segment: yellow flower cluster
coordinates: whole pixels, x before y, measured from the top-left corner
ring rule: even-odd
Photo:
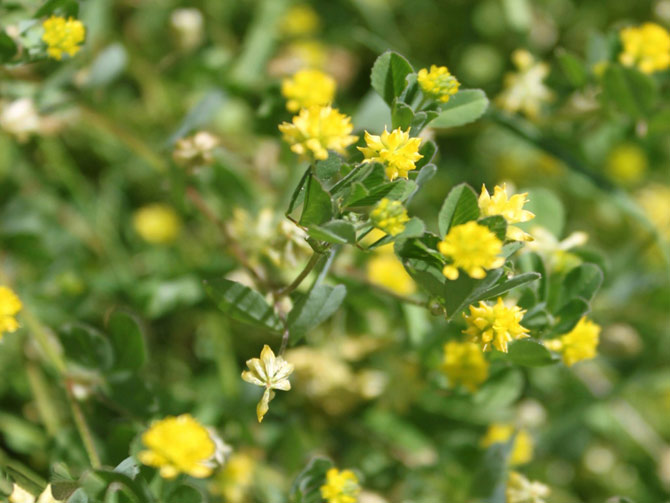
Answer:
[[[609,176],[621,183],[628,185],[638,182],[643,178],[648,168],[648,160],[645,151],[640,147],[633,143],[625,143],[615,147],[608,155],[605,168]]]
[[[463,313],[468,328],[462,332],[471,337],[473,342],[478,342],[484,351],[490,351],[493,346],[499,351],[508,352],[508,343],[517,339],[529,337],[528,330],[520,324],[525,311],[517,306],[508,307],[503,303],[502,298],[498,298],[497,303],[491,306],[481,300],[479,306],[469,305],[470,315]]]
[[[528,202],[527,193],[513,195],[512,197],[508,197],[505,183],[501,186],[495,186],[493,197],[489,194],[484,184],[482,189],[478,202],[482,216],[487,216],[500,215],[504,217],[508,224],[512,224],[526,222],[536,217],[532,212],[523,209],[524,204]],[[533,237],[514,225],[508,225],[507,230],[507,238],[512,240],[521,241],[532,241]]]
[[[282,16],[280,23],[280,30],[283,35],[290,37],[298,37],[312,35],[320,29],[320,19],[318,15],[310,5],[306,4],[297,4],[288,9],[286,13]]]
[[[172,207],[159,203],[154,203],[143,207],[136,211],[133,216],[133,226],[138,235],[147,242],[154,244],[165,244],[173,242],[176,238],[180,230],[181,224],[179,217]]]
[[[321,496],[329,503],[356,503],[358,494],[360,493],[360,487],[357,476],[350,470],[343,470],[341,471],[336,468],[330,468],[326,474],[326,483],[320,487]]]
[[[653,23],[645,23],[640,26],[624,28],[620,33],[620,38],[623,46],[623,50],[619,57],[620,62],[627,66],[636,66],[644,73],[649,74],[670,68],[670,33],[660,25]]]
[[[333,78],[319,70],[313,69],[303,69],[295,73],[291,78],[287,78],[282,81],[281,90],[282,94],[287,100],[286,106],[289,111],[296,112],[303,108],[308,108],[313,106],[328,105],[333,101],[336,89],[336,83]]]
[[[386,174],[391,181],[399,177],[404,178],[408,178],[408,172],[417,168],[415,163],[423,157],[418,151],[421,144],[421,138],[409,138],[410,129],[403,131],[400,127],[390,133],[385,129],[381,135],[373,135],[366,131],[365,134],[366,147],[358,147],[365,157],[363,163],[378,162],[384,165],[386,169]]]
[[[291,385],[288,378],[294,369],[293,365],[289,363],[281,356],[276,357],[273,351],[268,345],[264,345],[259,358],[248,359],[246,363],[249,369],[242,372],[242,379],[252,384],[266,388],[257,406],[257,418],[260,423],[269,409],[269,403],[275,396],[273,389],[287,391],[291,389]]]
[[[471,342],[466,342],[450,341],[444,345],[444,357],[442,369],[453,385],[462,385],[472,392],[475,392],[482,383],[488,378],[489,372],[489,363],[484,356],[481,348],[478,344]]]
[[[492,269],[500,267],[504,264],[505,259],[498,256],[502,249],[502,243],[488,227],[481,225],[474,221],[452,227],[447,235],[438,245],[439,252],[452,260],[452,264],[443,267],[443,273],[449,280],[456,280],[459,276],[458,268],[463,269],[471,278],[481,279],[486,276],[486,269]]]
[[[549,350],[560,352],[566,365],[571,366],[582,360],[594,358],[597,354],[597,347],[599,342],[600,326],[584,317],[582,317],[574,328],[569,332],[555,339],[549,340],[544,343]]]
[[[0,341],[5,333],[14,333],[20,326],[15,316],[23,307],[21,302],[17,295],[9,288],[5,286],[0,286]]]
[[[169,416],[162,420],[153,422],[151,426],[142,436],[142,442],[147,449],[140,452],[137,457],[143,464],[159,468],[160,474],[163,478],[171,479],[182,473],[199,478],[208,477],[212,472],[212,467],[210,463],[216,452],[216,445],[207,429],[197,421],[189,414],[185,414],[175,417]]]
[[[315,159],[324,160],[328,158],[328,150],[333,150],[340,153],[344,152],[345,148],[356,141],[357,137],[350,134],[353,129],[350,118],[330,106],[314,106],[302,109],[298,115],[294,116],[291,123],[285,122],[279,125],[279,129],[283,134],[284,140],[291,145],[291,150],[300,155],[306,155],[311,154]]]
[[[370,217],[375,227],[394,237],[404,231],[406,222],[410,220],[405,208],[400,201],[392,201],[387,198],[382,198],[371,212]]]
[[[517,431],[510,455],[509,463],[514,466],[527,463],[532,459],[534,446],[533,440],[530,434],[524,428]],[[486,433],[481,442],[481,447],[488,447],[497,443],[507,443],[516,430],[513,424],[495,423],[490,425]]]
[[[416,284],[395,254],[392,243],[375,248],[373,255],[368,261],[366,267],[366,274],[367,278],[371,283],[385,288],[398,295],[405,296],[413,294],[417,289]],[[373,242],[385,236],[381,230],[375,229],[365,238]]]
[[[256,462],[249,454],[243,453],[234,453],[230,458],[216,475],[211,486],[212,492],[222,496],[227,503],[241,503],[245,502],[250,488],[252,484]]]
[[[67,19],[57,16],[52,16],[43,22],[44,33],[42,39],[47,45],[47,52],[49,56],[60,61],[64,52],[73,57],[80,49],[80,45],[84,40],[86,31],[82,22],[71,17]]]
[[[506,492],[506,499],[507,503],[545,503],[545,498],[549,496],[551,491],[546,485],[537,481],[531,481],[518,472],[513,471],[509,474]]]
[[[444,103],[448,102],[451,96],[457,93],[459,88],[460,84],[455,77],[451,75],[447,67],[441,66],[431,65],[430,70],[424,68],[419,71],[417,75],[417,80],[420,87],[424,94]]]
[[[537,118],[543,103],[551,101],[553,94],[549,88],[544,84],[544,79],[548,76],[550,68],[546,63],[536,62],[533,56],[526,50],[516,50],[512,55],[512,60],[518,71],[513,73],[508,73],[505,77],[504,84],[505,88],[497,98],[498,105],[503,109],[511,113],[521,112],[531,119]]]

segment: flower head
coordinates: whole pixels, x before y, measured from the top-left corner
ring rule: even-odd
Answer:
[[[545,503],[544,498],[549,496],[551,490],[546,485],[536,481],[531,481],[518,472],[513,471],[509,474],[506,492],[506,497],[507,503]]]
[[[289,8],[280,21],[280,29],[283,34],[289,37],[296,37],[312,35],[320,29],[320,18],[314,9],[309,4],[297,4]]]
[[[47,51],[48,55],[54,59],[61,60],[64,52],[73,57],[80,49],[80,44],[85,40],[85,28],[82,22],[71,17],[67,19],[57,16],[52,16],[43,22],[44,33],[42,39],[48,46]]]
[[[54,496],[53,496],[51,484],[48,484],[44,490],[36,500],[34,495],[27,491],[14,482],[12,492],[8,498],[9,503],[60,503],[61,500],[56,500]]]
[[[516,50],[512,55],[512,60],[518,71],[514,73],[507,73],[504,83],[505,88],[497,98],[498,106],[511,113],[522,112],[531,119],[537,118],[543,103],[551,101],[553,94],[549,88],[544,84],[544,79],[549,75],[549,66],[542,62],[536,62],[532,55],[526,50]]]
[[[509,463],[513,466],[528,463],[532,458],[534,446],[532,436],[524,429],[519,429],[516,434],[510,455]],[[490,425],[480,444],[483,447],[488,447],[497,443],[507,443],[516,430],[513,424],[495,423]]]
[[[574,328],[569,332],[555,339],[546,341],[545,344],[549,349],[562,353],[563,360],[566,365],[571,366],[582,360],[594,358],[597,354],[597,349],[601,327],[583,316]]]
[[[520,324],[525,311],[517,306],[507,307],[499,296],[496,304],[491,306],[481,300],[478,307],[473,305],[469,306],[470,314],[463,314],[467,325],[467,329],[463,333],[471,336],[473,342],[478,342],[484,351],[490,351],[493,346],[499,351],[508,352],[508,342],[518,339],[529,337],[528,330]]]
[[[312,106],[327,105],[333,101],[336,89],[336,83],[333,78],[317,69],[302,69],[295,73],[291,78],[287,78],[282,81],[281,90],[282,95],[287,99],[286,108],[293,113],[303,108],[308,108]]]
[[[15,316],[23,307],[21,302],[17,295],[9,288],[5,286],[0,286],[0,339],[2,339],[3,334],[15,332],[20,326]]]
[[[315,159],[323,160],[328,158],[328,149],[343,153],[345,148],[356,141],[358,137],[350,135],[353,128],[350,118],[330,106],[313,106],[301,110],[299,114],[293,117],[292,123],[285,122],[278,126],[284,138],[291,146],[291,150],[300,155],[312,154]]]
[[[31,98],[20,98],[9,103],[0,103],[0,128],[11,134],[15,135],[19,141],[24,142],[31,135],[39,132],[42,120],[39,115],[34,102]]]
[[[478,201],[482,216],[487,216],[500,215],[504,217],[508,224],[526,222],[536,217],[532,212],[523,209],[524,204],[528,202],[527,193],[513,195],[512,197],[508,197],[505,183],[501,186],[495,186],[493,196],[490,195],[484,184]],[[520,228],[513,226],[507,226],[507,238],[520,241],[532,241],[533,237],[524,232]]]
[[[479,386],[488,378],[489,370],[489,364],[484,356],[481,348],[478,344],[471,342],[466,342],[450,341],[444,345],[444,357],[442,368],[452,384],[456,385],[461,384],[472,392],[475,392]]]
[[[459,274],[458,268],[462,269],[472,278],[481,279],[485,277],[486,273],[485,269],[494,269],[500,267],[504,264],[505,259],[498,256],[502,249],[502,243],[488,227],[481,225],[473,220],[463,224],[452,227],[447,235],[438,245],[439,252],[447,257],[452,259],[453,263],[444,267],[443,273],[448,279],[453,280],[458,278]]]
[[[360,487],[356,475],[350,470],[343,470],[341,471],[336,468],[330,468],[326,474],[326,483],[320,487],[321,495],[328,503],[356,503],[358,494],[360,493]]]
[[[394,237],[404,231],[405,223],[410,221],[405,208],[400,201],[393,201],[383,197],[377,204],[370,214],[370,217],[375,227]]]
[[[441,66],[431,65],[430,70],[424,68],[419,71],[417,75],[417,80],[420,87],[424,94],[429,96],[444,103],[448,102],[451,96],[457,93],[460,84],[455,77],[451,75],[447,67]]]
[[[257,418],[260,423],[269,409],[269,403],[274,397],[274,389],[286,391],[291,390],[291,385],[288,377],[294,371],[294,366],[288,362],[281,356],[276,357],[273,351],[268,345],[264,345],[259,358],[249,359],[246,363],[249,369],[242,372],[242,379],[248,382],[265,388],[264,394],[258,404],[257,409]]]
[[[648,160],[644,150],[634,143],[624,143],[617,146],[609,153],[605,166],[607,173],[616,180],[626,185],[630,185],[640,181],[644,176],[648,168]]]
[[[648,22],[638,27],[629,27],[621,30],[620,35],[623,50],[619,57],[620,62],[627,66],[637,66],[640,71],[649,74],[670,68],[670,33],[660,25]]]
[[[393,250],[393,243],[388,244],[375,248],[373,255],[368,261],[366,265],[366,275],[369,282],[387,289],[399,295],[405,296],[413,294],[416,290],[416,284],[395,254]],[[370,237],[373,242],[385,235],[381,230],[374,229],[366,238]]]
[[[142,435],[142,442],[147,449],[142,451],[138,455],[139,461],[146,465],[152,466],[160,469],[160,475],[164,478],[171,479],[182,473],[199,478],[208,477],[212,472],[212,459],[216,453],[216,445],[209,431],[189,414],[183,414],[176,417],[170,416],[158,421],[153,422],[149,429]]]
[[[409,138],[410,129],[404,131],[400,128],[395,129],[390,134],[385,128],[384,132],[379,136],[365,132],[366,147],[358,147],[365,157],[363,163],[378,162],[385,165],[386,169],[386,174],[391,181],[399,177],[404,178],[408,178],[408,172],[417,168],[415,163],[423,157],[418,151],[421,144],[421,138]]]
[[[251,455],[242,452],[233,454],[223,467],[217,473],[211,487],[213,493],[222,495],[225,501],[231,503],[241,503],[245,501],[253,481],[256,462]]]
[[[220,142],[217,137],[206,131],[200,131],[192,136],[180,139],[176,142],[173,154],[173,158],[175,162],[182,166],[194,166],[209,165],[214,161],[213,152]]]
[[[146,241],[153,244],[165,244],[174,241],[178,234],[181,225],[179,217],[172,207],[164,204],[154,203],[143,207],[136,211],[133,216],[133,225],[135,230],[140,237]]]

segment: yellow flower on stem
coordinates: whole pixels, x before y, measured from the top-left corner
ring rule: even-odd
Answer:
[[[489,363],[484,356],[481,348],[477,343],[467,342],[450,341],[444,345],[444,357],[442,368],[444,372],[452,384],[456,385],[461,384],[472,392],[475,392],[482,383],[488,378],[489,372]]]
[[[428,96],[444,103],[448,102],[451,96],[457,93],[460,85],[458,81],[449,71],[447,67],[441,66],[431,65],[430,70],[424,68],[420,70],[417,75],[417,81],[423,93]]]
[[[525,311],[517,306],[508,307],[503,303],[502,298],[498,298],[497,303],[491,306],[481,300],[478,307],[473,305],[469,306],[470,314],[463,314],[468,328],[462,332],[472,337],[472,342],[478,342],[484,351],[490,351],[493,346],[499,351],[507,353],[508,349],[508,343],[514,340],[529,337],[528,330],[520,324]]]
[[[545,498],[549,496],[551,491],[546,485],[537,481],[531,481],[521,474],[515,471],[511,471],[508,478],[508,482],[506,490],[506,499],[507,503],[545,503]]]
[[[473,220],[463,224],[452,227],[447,235],[438,245],[439,252],[452,260],[452,264],[443,267],[443,273],[449,280],[456,280],[459,276],[458,268],[463,269],[471,278],[480,279],[486,277],[486,269],[493,269],[503,266],[505,258],[497,256],[502,250],[502,243],[488,227],[481,225]]]
[[[20,326],[15,316],[22,309],[23,305],[17,295],[9,288],[5,286],[0,286],[0,341],[5,333],[14,333]]]
[[[86,31],[82,22],[71,17],[67,19],[57,16],[52,16],[43,22],[44,33],[42,39],[47,45],[47,52],[49,56],[60,61],[64,52],[73,57],[80,49],[80,45],[84,40]]]
[[[334,79],[325,73],[315,69],[303,69],[295,73],[291,78],[287,78],[282,81],[281,90],[282,95],[287,99],[286,108],[293,113],[303,108],[308,108],[312,106],[327,105],[333,101],[336,89],[336,83]]]
[[[190,414],[184,414],[176,417],[170,416],[158,421],[153,422],[151,426],[142,436],[142,441],[147,449],[140,452],[137,457],[143,464],[159,468],[160,475],[167,479],[173,479],[181,472],[197,478],[204,478],[210,476],[212,472],[212,460],[216,454],[216,444],[208,430],[197,421]]]
[[[405,225],[410,219],[404,206],[400,201],[393,201],[386,198],[382,198],[371,212],[370,215],[371,220],[375,227],[394,237],[404,231]]]
[[[623,50],[619,57],[620,62],[627,66],[636,66],[644,73],[649,74],[670,68],[670,33],[660,25],[653,23],[645,23],[638,27],[629,27],[621,30],[620,35]]]
[[[173,208],[168,205],[157,203],[153,203],[145,206],[136,211],[133,216],[133,225],[135,230],[140,237],[149,243],[156,244],[165,244],[170,243],[175,240],[180,230],[181,224],[179,217]]]
[[[524,429],[519,429],[516,434],[510,455],[509,463],[512,465],[518,465],[527,463],[532,459],[534,446],[532,436]],[[488,447],[497,443],[507,443],[515,432],[515,428],[512,424],[495,423],[490,425],[480,444],[483,447]]]
[[[357,476],[350,470],[343,470],[341,471],[336,468],[330,468],[326,474],[326,483],[320,487],[321,496],[329,503],[356,503],[358,494],[360,493],[360,487]]]
[[[528,202],[527,193],[513,195],[512,197],[508,197],[505,183],[501,186],[495,186],[493,195],[491,196],[483,184],[482,189],[478,202],[482,216],[490,216],[499,215],[503,216],[508,224],[512,224],[526,222],[536,217],[532,212],[523,209],[524,204]],[[508,225],[506,238],[518,241],[532,241],[533,237],[514,225]]]
[[[291,150],[297,154],[302,155],[311,154],[315,159],[324,160],[328,158],[328,150],[333,150],[342,154],[347,146],[355,142],[358,137],[350,135],[353,128],[350,118],[330,106],[314,106],[302,109],[298,115],[294,116],[291,123],[285,122],[278,126],[283,135],[284,140],[291,145]]]
[[[549,340],[545,342],[546,347],[551,350],[561,353],[565,364],[571,366],[580,361],[594,358],[597,354],[597,347],[599,342],[600,326],[584,317],[582,317],[574,328],[569,332],[555,339]]]
[[[275,397],[274,389],[286,391],[291,390],[291,385],[288,378],[294,369],[293,365],[289,363],[281,356],[276,357],[273,351],[268,345],[264,345],[259,358],[248,359],[246,363],[249,369],[242,372],[242,379],[248,382],[265,388],[263,395],[257,406],[257,418],[260,423],[269,409],[269,402]]]
[[[358,147],[365,157],[363,163],[378,162],[384,165],[386,169],[386,174],[391,181],[399,177],[408,179],[408,171],[416,169],[415,163],[423,157],[418,151],[421,144],[421,138],[409,138],[410,129],[404,131],[400,128],[395,129],[390,133],[385,129],[381,135],[373,135],[366,131],[365,134],[366,147]]]

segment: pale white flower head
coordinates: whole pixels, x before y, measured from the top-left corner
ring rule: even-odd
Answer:
[[[497,98],[498,106],[511,113],[523,113],[532,120],[538,117],[543,104],[553,99],[553,92],[544,84],[544,80],[549,74],[549,67],[546,63],[536,61],[528,51],[520,49],[512,53],[512,60],[518,71],[506,75],[504,83],[505,88]]]
[[[551,491],[549,487],[537,481],[531,481],[518,472],[512,471],[509,475],[506,493],[507,503],[546,503],[544,498],[548,497]]]
[[[44,490],[37,498],[14,482],[12,494],[9,497],[9,503],[61,503],[60,500],[55,499],[52,492],[51,484],[48,484]]]
[[[268,345],[264,345],[259,358],[255,358],[249,359],[246,363],[249,369],[242,372],[242,379],[252,384],[266,388],[263,395],[257,406],[257,418],[260,423],[269,409],[269,403],[275,396],[273,389],[287,391],[291,389],[291,385],[288,377],[294,371],[294,366],[286,361],[282,356],[276,356],[272,350]]]
[[[204,33],[203,29],[204,23],[204,19],[201,11],[196,8],[180,8],[174,10],[170,17],[170,25],[177,38],[177,43],[180,49],[187,50],[191,50],[198,46],[202,42]]]
[[[13,135],[20,141],[26,141],[31,134],[39,133],[40,128],[40,118],[32,98],[21,98],[7,104],[3,104],[0,109],[0,128]]]

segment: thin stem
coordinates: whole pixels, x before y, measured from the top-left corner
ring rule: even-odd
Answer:
[[[284,296],[290,293],[295,290],[310,273],[314,268],[322,256],[322,254],[314,252],[312,256],[304,268],[291,284],[285,287],[280,289],[275,292],[275,298],[279,298]]]
[[[97,469],[101,467],[101,464],[99,456],[94,445],[93,438],[85,417],[72,391],[72,386],[70,381],[66,380],[65,386],[67,399],[71,409],[75,424],[82,440],[83,444],[93,468]]]

